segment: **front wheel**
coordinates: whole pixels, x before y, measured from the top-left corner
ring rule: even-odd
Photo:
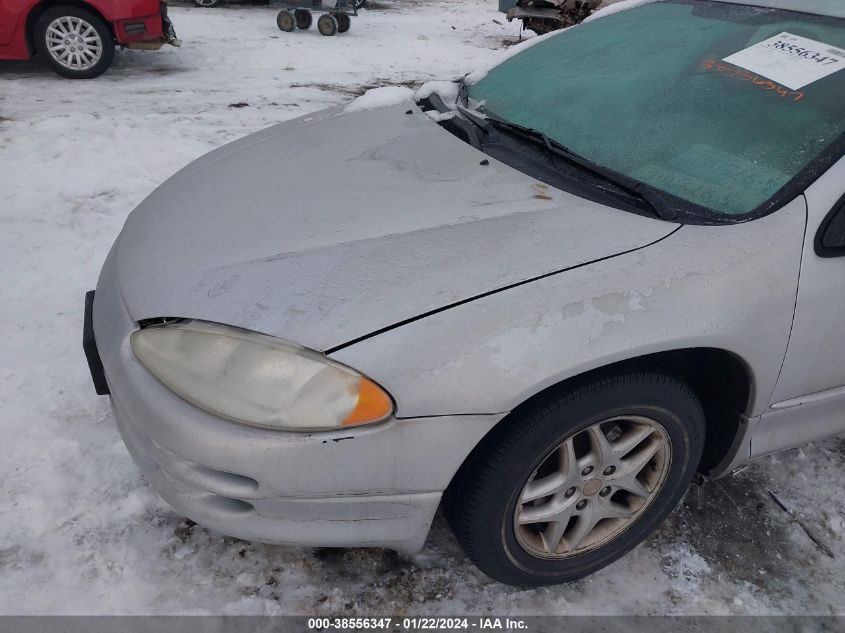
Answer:
[[[88,79],[96,77],[105,72],[112,63],[115,45],[113,37],[106,23],[98,16],[92,12],[75,6],[58,6],[46,10],[36,22],[34,33],[35,46],[38,54],[60,75],[75,79]]]
[[[547,394],[515,411],[482,443],[458,475],[446,495],[446,512],[459,542],[476,565],[494,580],[517,586],[538,586],[572,581],[595,572],[621,557],[648,536],[678,504],[696,471],[704,444],[704,415],[698,398],[682,380],[655,369],[600,378],[560,392]]]

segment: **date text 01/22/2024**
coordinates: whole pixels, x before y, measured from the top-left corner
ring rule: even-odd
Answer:
[[[527,623],[520,618],[480,617],[473,618],[459,617],[406,617],[402,618],[376,617],[371,618],[363,617],[351,617],[347,618],[309,618],[307,625],[309,630],[317,631],[334,630],[391,630],[406,631],[429,630],[527,630]]]

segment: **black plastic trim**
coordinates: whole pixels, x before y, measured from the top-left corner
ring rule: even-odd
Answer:
[[[124,30],[126,34],[131,35],[141,34],[146,32],[146,26],[144,22],[132,22],[124,25]]]
[[[833,258],[845,256],[845,245],[836,247],[825,246],[823,242],[830,225],[840,212],[845,214],[845,194],[833,207],[823,220],[816,234],[814,241],[814,249],[816,254],[822,258]]]
[[[110,395],[110,390],[106,380],[104,368],[98,351],[94,333],[93,318],[93,309],[95,290],[86,292],[85,299],[84,324],[83,331],[83,348],[97,395]]]

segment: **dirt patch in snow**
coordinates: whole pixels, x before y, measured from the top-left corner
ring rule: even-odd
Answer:
[[[424,83],[424,80],[391,80],[388,78],[378,78],[365,84],[349,85],[349,86],[316,82],[317,83],[295,83],[291,84],[290,88],[315,88],[319,90],[336,94],[343,94],[356,97],[361,96],[369,90],[383,87],[396,86],[407,87],[412,89],[416,89]]]

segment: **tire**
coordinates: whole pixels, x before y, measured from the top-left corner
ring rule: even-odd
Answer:
[[[221,2],[221,0],[192,0],[193,4],[197,7],[202,8],[212,8],[218,6]]]
[[[334,36],[338,30],[338,22],[334,15],[327,13],[325,13],[318,18],[317,27],[322,36]]]
[[[444,499],[444,510],[459,543],[473,562],[486,574],[499,582],[522,587],[557,584],[582,578],[614,562],[646,538],[679,503],[694,475],[702,453],[705,433],[704,413],[696,395],[685,382],[660,370],[642,369],[598,378],[545,394],[515,410],[476,449],[450,485]],[[592,521],[605,517],[591,530]]]
[[[113,61],[115,45],[113,36],[107,24],[96,13],[74,6],[57,6],[46,10],[37,20],[34,30],[34,43],[38,55],[46,61],[54,71],[65,77],[75,79],[90,79],[98,76],[107,70]],[[62,33],[66,36],[63,40]]]
[[[290,11],[283,9],[278,13],[276,21],[279,29],[284,32],[293,32],[296,28],[296,20],[294,16]]]
[[[309,29],[312,25],[313,21],[313,17],[310,11],[302,9],[298,9],[294,11],[294,16],[297,28],[301,30],[305,30]]]
[[[338,25],[338,33],[345,33],[349,31],[351,27],[351,19],[348,14],[340,13],[335,15]]]

